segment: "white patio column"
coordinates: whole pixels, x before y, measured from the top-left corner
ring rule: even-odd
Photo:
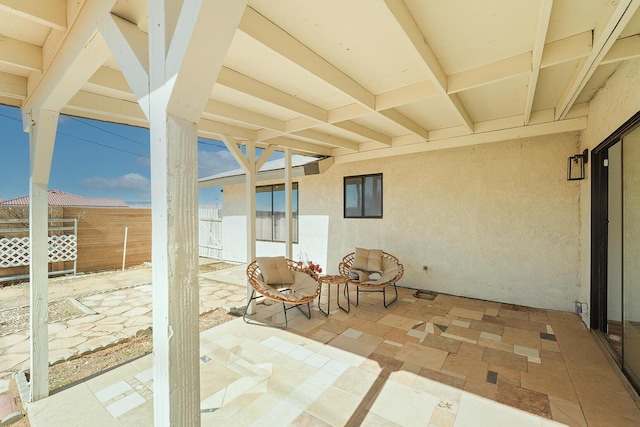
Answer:
[[[200,425],[199,338],[199,299],[197,230],[198,225],[197,160],[197,128],[195,123],[167,112],[161,108],[155,109],[154,104],[163,102],[151,93],[151,119],[152,247],[154,378],[154,411],[156,425]]]
[[[246,217],[246,255],[247,263],[252,262],[256,256],[256,174],[258,167],[255,154],[255,143],[252,141],[245,141],[245,153],[243,154],[238,145],[238,141],[231,136],[225,135],[221,138],[232,155],[245,172],[245,195]],[[251,301],[252,288],[247,278],[246,282],[247,292],[247,314],[253,314],[255,309],[255,301]]]
[[[245,172],[246,221],[247,237],[247,263],[252,262],[256,256],[256,174],[273,153],[276,147],[275,145],[269,145],[260,155],[256,160],[255,151],[255,142],[251,141],[244,142],[246,151],[243,155],[238,145],[240,142],[231,136],[227,135],[222,135],[222,139],[228,149],[234,158]],[[250,301],[252,292],[252,288],[247,278],[247,314],[253,314],[255,307],[255,301]]]
[[[31,250],[30,280],[31,284],[31,320],[30,401],[36,401],[48,395],[48,330],[47,326],[48,310],[48,210],[47,195],[50,170],[59,112],[104,62],[109,57],[109,52],[103,39],[96,32],[97,22],[109,12],[116,0],[106,0],[98,2],[87,2],[83,7],[83,11],[69,28],[64,41],[44,71],[33,83],[28,85],[28,95],[22,107],[24,130],[30,133],[30,228]]]
[[[198,247],[197,126],[247,2],[232,0],[149,0],[149,94],[138,93],[139,101],[143,105],[148,102],[151,145],[153,304],[154,382],[154,423],[158,426],[196,426],[200,424],[199,308]],[[143,73],[139,70],[130,77],[136,79]],[[122,39],[112,41],[120,43],[128,38],[126,34]]]
[[[48,371],[48,185],[59,113],[41,109],[31,119],[31,124],[28,128],[30,140],[30,194],[29,217],[30,257],[30,343],[30,401],[35,401],[47,397],[49,392]]]
[[[250,263],[256,258],[256,240],[257,236],[256,231],[256,178],[255,145],[252,141],[246,142],[246,156],[250,172],[246,172],[245,186],[246,196],[247,220],[246,224],[247,234],[247,262]],[[253,314],[255,310],[255,301],[250,300],[252,288],[247,279],[247,302],[249,306],[247,312],[249,314]]]
[[[292,217],[292,162],[291,151],[289,148],[285,148],[284,152],[285,164],[285,213],[286,241],[286,257],[293,260],[293,250],[292,246],[293,242]]]

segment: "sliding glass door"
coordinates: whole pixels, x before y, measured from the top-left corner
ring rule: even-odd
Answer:
[[[610,349],[612,355],[636,389],[640,391],[640,112],[592,151],[592,274],[591,327],[601,332],[600,336]]]
[[[622,251],[622,290],[623,322],[622,327],[623,369],[637,385],[640,374],[640,127],[636,127],[634,130],[622,136]]]

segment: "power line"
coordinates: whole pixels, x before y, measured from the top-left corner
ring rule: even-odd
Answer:
[[[9,119],[20,122],[22,122],[22,120],[20,119],[14,118],[16,117],[11,117],[11,116],[0,113],[0,116],[2,116]]]
[[[213,142],[207,142],[203,140],[200,138],[198,138],[198,143],[204,145],[227,149],[228,148],[224,145],[225,144],[215,140],[210,140],[215,142],[211,143]]]
[[[79,137],[58,131],[57,134],[80,140],[92,144],[106,148],[138,156],[149,158],[149,155],[141,154],[111,146],[100,143],[84,138]],[[113,135],[130,141],[145,147],[149,146],[141,142],[102,128],[91,123],[86,122],[72,116],[66,116],[81,123]],[[198,137],[198,144],[226,149],[226,146],[218,141],[212,140],[204,140]],[[23,120],[0,113],[0,116],[16,121],[21,122]],[[214,142],[207,142],[212,141]]]
[[[76,139],[92,144],[106,148],[121,152],[138,156],[143,157],[149,158],[149,155],[136,153],[134,152],[103,144],[83,138],[61,132],[57,132],[58,135],[61,135],[66,136],[70,138]]]
[[[70,118],[72,118],[71,119],[83,124],[118,137],[135,143],[148,148],[148,144],[143,143],[139,141],[133,139],[117,133],[100,127],[91,123],[77,118],[72,116],[66,116]]]
[[[67,137],[77,139],[91,144],[118,151],[133,155],[145,157],[150,157],[147,155],[141,154],[122,149],[121,149],[100,143],[84,138],[79,137],[65,133],[66,132],[57,131],[56,133]],[[5,114],[0,113],[0,116],[16,121],[21,122],[23,121]]]

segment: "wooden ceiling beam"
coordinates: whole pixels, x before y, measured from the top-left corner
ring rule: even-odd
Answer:
[[[586,57],[592,52],[593,46],[593,31],[586,31],[581,33],[562,39],[551,42],[545,45],[540,67],[542,69],[574,60]]]
[[[44,1],[26,0],[0,0],[0,11],[6,12],[52,28],[58,30],[66,30],[67,26],[67,15],[66,17],[67,7],[66,0],[48,0]]]
[[[378,111],[385,110],[429,98],[437,96],[441,93],[430,79],[410,85],[389,91],[376,96],[376,110]]]
[[[314,119],[323,123],[327,123],[328,114],[326,110],[263,83],[224,66],[219,75],[217,83],[227,87],[268,102],[297,113]]]
[[[14,99],[18,99],[25,100],[27,93],[27,79],[28,78],[5,73],[0,71],[0,97],[8,97]]]
[[[0,37],[0,63],[20,68],[29,71],[41,72],[43,69],[42,50],[40,47],[24,42],[10,38],[4,37]]]
[[[450,75],[447,78],[447,93],[452,94],[472,89],[478,87],[530,73],[531,71],[532,55],[530,51],[525,53],[509,58]]]
[[[592,52],[586,59],[570,81],[556,106],[556,119],[560,120],[565,118],[579,94],[604,58],[635,13],[640,5],[640,0],[620,0],[617,4],[610,18],[601,30],[597,32]]]
[[[550,20],[553,0],[542,0],[539,7],[534,39],[532,55],[531,56],[531,74],[529,78],[529,83],[527,89],[527,97],[525,102],[524,117],[524,124],[528,126],[533,104],[540,70],[547,32]]]
[[[241,127],[209,119],[202,118],[198,124],[198,133],[209,138],[214,138],[227,134],[233,135],[237,138],[248,140],[255,141],[257,136],[255,131]]]
[[[106,60],[111,55],[103,38],[97,31],[96,25],[109,14],[116,0],[106,0],[99,2],[88,2],[84,4],[83,11],[70,28],[56,54],[48,65],[46,70],[38,76],[36,81],[28,83],[30,89],[22,112],[28,112],[33,108],[45,108],[54,111],[60,111],[82,86]]]
[[[281,132],[286,132],[286,124],[284,121],[277,119],[249,110],[219,101],[216,101],[210,98],[205,106],[204,113],[205,116],[217,116],[243,123],[248,125],[272,129]]]
[[[617,40],[602,60],[600,64],[605,65],[623,61],[640,57],[640,35],[637,34],[632,36]]]
[[[268,144],[276,144],[281,147],[285,148],[289,148],[298,153],[325,156],[332,156],[332,148],[327,146],[311,143],[286,136],[279,136],[269,140]]]
[[[347,75],[269,20],[249,6],[245,10],[238,28],[246,34],[262,44],[298,65],[313,75],[321,79],[370,109],[374,108],[375,98],[372,94]]]
[[[298,137],[309,139],[323,143],[334,146],[347,149],[353,151],[359,151],[359,144],[355,142],[331,135],[318,131],[310,129],[295,132],[291,135],[300,136]]]
[[[341,129],[370,140],[382,143],[386,145],[391,145],[391,137],[375,131],[365,126],[359,124],[352,121],[346,121],[342,122],[333,123],[332,125]]]
[[[407,7],[402,0],[385,0],[385,4],[406,36],[411,45],[421,57],[425,64],[431,79],[442,96],[449,104],[457,117],[467,128],[471,134],[474,130],[474,125],[472,120],[456,93],[450,95],[447,91],[447,77],[439,62]]]
[[[300,67],[348,96],[371,112],[376,112],[376,97],[346,74],[330,63],[252,8],[247,7],[238,28],[252,38]],[[415,122],[406,130],[410,130],[419,127]],[[327,120],[316,116],[309,116],[323,122]],[[396,124],[402,126],[408,119]]]

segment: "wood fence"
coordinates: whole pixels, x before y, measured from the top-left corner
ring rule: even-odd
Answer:
[[[220,217],[220,208],[212,206],[201,206],[199,209],[199,257],[222,259],[222,245],[221,241],[222,231],[222,220]]]
[[[65,218],[78,218],[78,252],[77,271],[84,272],[119,269],[138,265],[151,261],[151,210],[147,208],[90,208],[64,207],[64,214]],[[126,252],[125,249],[125,233],[126,235]]]
[[[151,262],[151,245],[152,239],[151,208],[119,208],[55,207],[49,209],[49,219],[77,219],[77,258],[75,268],[77,272],[88,272],[116,270]],[[205,207],[199,208],[199,253],[200,257],[222,258],[220,207]],[[23,236],[28,236],[29,216],[28,207],[19,207],[1,206],[0,211],[0,238],[4,237],[3,229],[19,226],[24,228]],[[19,267],[0,268],[0,283],[3,278],[28,275],[30,268],[26,265]],[[49,272],[65,271],[74,268],[73,262],[53,262],[49,264]],[[2,219],[13,219],[11,223],[2,224]],[[23,220],[16,225],[15,219]]]

